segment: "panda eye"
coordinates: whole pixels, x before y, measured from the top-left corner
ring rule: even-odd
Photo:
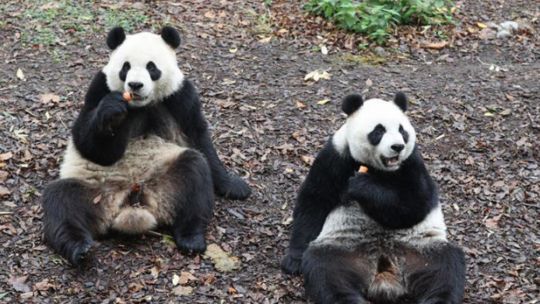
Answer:
[[[409,136],[408,132],[404,130],[404,128],[400,124],[399,131],[403,137],[405,143],[407,143],[408,142]]]
[[[120,71],[119,76],[120,80],[125,81],[127,76],[127,74],[131,67],[129,62],[126,61],[123,65]]]
[[[383,136],[386,132],[386,128],[380,124],[378,124],[368,135],[368,139],[371,144],[374,145],[374,146],[379,144],[382,139]]]
[[[152,80],[155,81],[159,79],[161,75],[161,72],[157,67],[154,62],[151,61],[147,63],[146,68],[149,73]]]

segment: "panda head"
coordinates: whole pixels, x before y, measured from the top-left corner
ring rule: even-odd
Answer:
[[[347,121],[343,128],[342,143],[349,147],[350,154],[358,162],[386,171],[394,171],[400,168],[401,163],[412,154],[415,146],[416,134],[414,129],[405,113],[407,106],[407,97],[402,93],[397,93],[393,101],[387,101],[380,99],[371,99],[364,101],[360,95],[349,95],[343,100],[342,109],[348,116]]]
[[[179,89],[183,81],[184,76],[177,63],[175,50],[180,44],[180,37],[177,31],[171,27],[164,27],[159,35],[148,32],[143,32],[131,35],[126,35],[123,28],[117,26],[108,33],[107,44],[112,51],[110,58],[103,71],[106,76],[108,88],[112,91],[130,91],[134,97],[130,105],[140,107],[158,102],[171,95]]]

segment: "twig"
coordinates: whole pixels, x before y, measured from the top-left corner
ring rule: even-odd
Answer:
[[[7,215],[12,215],[13,213],[14,212],[6,211],[0,211],[0,216]]]
[[[153,236],[162,237],[166,236],[171,237],[171,236],[167,234],[163,234],[159,232],[155,231],[147,231],[146,233]]]

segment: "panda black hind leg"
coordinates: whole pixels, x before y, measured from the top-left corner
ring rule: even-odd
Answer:
[[[98,195],[97,190],[91,188],[80,181],[75,179],[60,179],[49,184],[43,194],[42,201],[44,213],[44,233],[45,241],[57,252],[76,266],[80,265],[91,246],[99,225],[100,211],[99,206],[91,201]]]
[[[197,253],[204,252],[206,248],[205,235],[208,224],[212,216],[214,201],[214,195],[212,189],[212,176],[207,162],[204,156],[199,152],[193,149],[187,149],[177,158],[168,171],[168,178],[173,180],[176,189],[171,190],[176,192],[174,198],[176,206],[176,215],[172,227],[172,232],[177,246],[182,252],[189,253]]]
[[[409,276],[409,291],[418,304],[457,304],[462,303],[463,294],[465,279],[465,263],[463,250],[449,243],[445,243],[429,250],[426,255],[429,259],[429,266],[423,269],[420,269]]]
[[[304,284],[308,298],[319,304],[358,304],[371,303],[363,296],[362,291],[367,289],[366,276],[366,269],[361,268],[361,263],[355,263],[356,258],[354,251],[350,251],[324,246],[319,247],[310,247],[304,254],[302,260],[302,271],[304,278]]]

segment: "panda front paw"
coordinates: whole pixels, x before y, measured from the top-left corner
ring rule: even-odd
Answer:
[[[288,254],[282,259],[281,264],[281,269],[284,273],[292,275],[299,275],[301,272],[301,265],[302,261],[301,257],[296,257],[290,254]]]
[[[348,197],[356,200],[360,200],[360,196],[368,190],[367,188],[372,182],[372,181],[371,177],[367,174],[358,174],[358,173],[353,176],[349,178],[348,182],[347,191],[347,195]]]
[[[226,180],[226,181],[222,183],[216,184],[216,193],[220,196],[228,199],[235,200],[244,200],[248,198],[251,194],[251,190],[248,184],[243,180],[239,177],[234,175],[229,175]]]
[[[178,248],[182,253],[191,255],[192,254],[203,253],[206,249],[206,242],[203,234],[196,234],[188,236],[178,236],[174,239]]]
[[[118,126],[124,121],[127,116],[128,109],[127,102],[125,102],[120,92],[111,92],[102,99],[96,111],[96,122],[99,130],[112,132],[113,129]]]

